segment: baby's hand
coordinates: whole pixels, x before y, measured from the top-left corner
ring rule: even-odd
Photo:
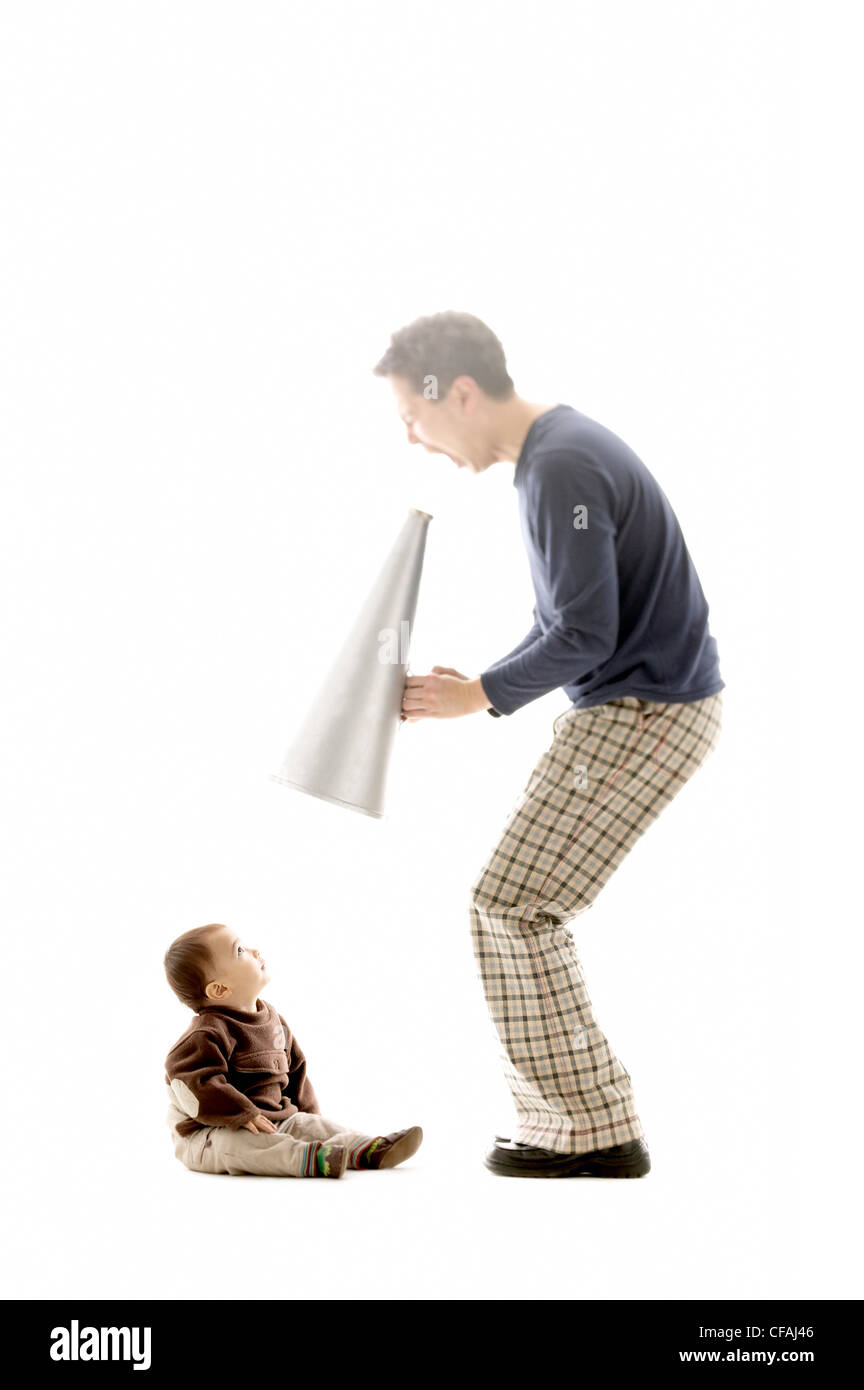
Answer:
[[[268,1118],[261,1114],[257,1114],[242,1126],[254,1133],[259,1132],[277,1132],[276,1127]]]

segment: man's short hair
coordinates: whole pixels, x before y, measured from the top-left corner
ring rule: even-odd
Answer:
[[[469,375],[487,395],[496,399],[508,399],[514,392],[514,384],[507,371],[504,351],[500,341],[486,324],[471,314],[454,311],[420,317],[394,333],[387,351],[373,369],[373,374],[384,377],[395,376],[406,377],[416,395],[430,394],[425,390],[430,378],[436,383],[432,398],[445,397],[455,377]]]
[[[215,966],[208,944],[213,934],[223,924],[213,923],[187,931],[170,945],[164,959],[164,965],[168,982],[178,999],[195,1012],[208,1002],[204,987],[214,978]]]

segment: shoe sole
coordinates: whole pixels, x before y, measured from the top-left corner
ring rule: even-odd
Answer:
[[[548,1178],[583,1176],[606,1178],[638,1178],[646,1175],[651,1169],[650,1155],[646,1152],[635,1160],[610,1157],[602,1157],[599,1152],[591,1156],[575,1156],[569,1160],[562,1154],[562,1164],[550,1167],[532,1167],[527,1164],[496,1162],[487,1155],[484,1161],[487,1168],[498,1175],[515,1177]]]
[[[422,1127],[416,1126],[409,1129],[403,1137],[395,1142],[384,1154],[378,1166],[381,1169],[394,1167],[413,1155],[420,1147],[423,1137]]]

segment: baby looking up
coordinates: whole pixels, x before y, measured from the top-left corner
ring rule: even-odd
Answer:
[[[269,981],[265,960],[227,925],[214,923],[188,931],[171,943],[164,960],[168,981],[176,996],[197,1015],[166,1057],[165,1070],[171,1098],[168,1115],[176,1157],[194,1172],[340,1178],[347,1168],[374,1169],[393,1167],[415,1154],[423,1139],[419,1125],[382,1136],[368,1136],[324,1118],[308,1076],[305,1056],[283,1017],[258,993]]]

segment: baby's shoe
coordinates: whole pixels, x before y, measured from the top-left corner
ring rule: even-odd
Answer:
[[[317,1175],[332,1178],[340,1178],[346,1170],[348,1156],[346,1147],[332,1144],[322,1144],[316,1154],[316,1161]]]
[[[415,1126],[382,1136],[376,1137],[358,1157],[356,1165],[360,1168],[376,1169],[394,1167],[412,1156],[420,1147],[423,1137],[422,1127]]]

